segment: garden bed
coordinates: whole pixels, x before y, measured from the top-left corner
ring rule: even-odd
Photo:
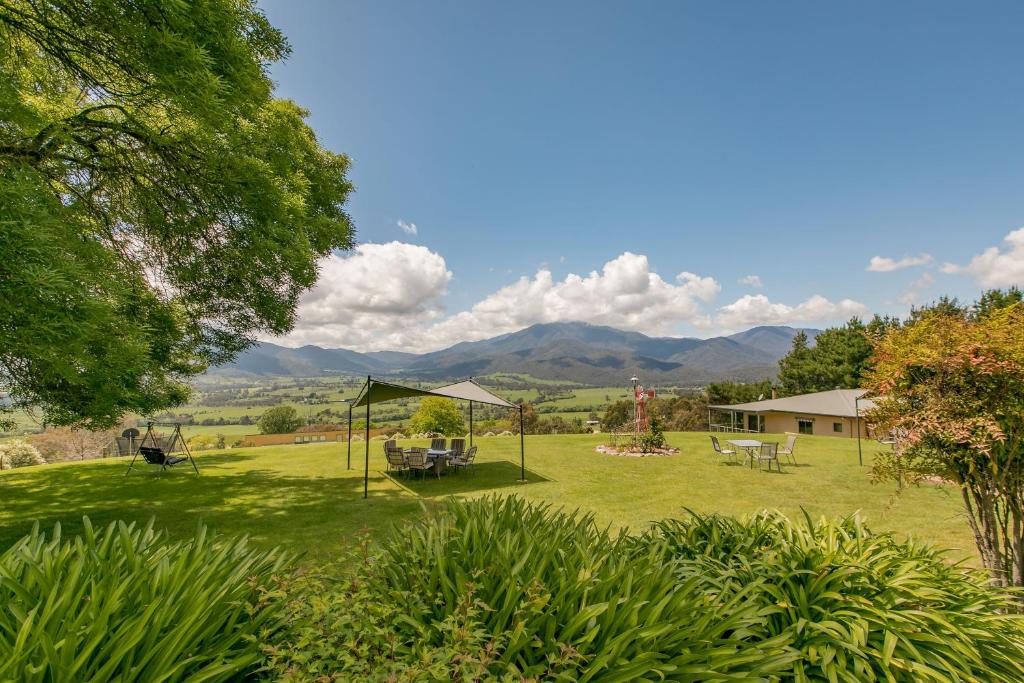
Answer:
[[[620,447],[607,445],[600,445],[595,448],[595,452],[616,456],[631,457],[644,457],[667,456],[676,455],[680,453],[679,449],[670,447],[649,449],[645,450],[638,446],[624,446]]]

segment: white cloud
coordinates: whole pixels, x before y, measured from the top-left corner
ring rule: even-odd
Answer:
[[[404,347],[408,330],[424,326],[437,319],[443,312],[440,302],[452,277],[443,257],[425,247],[394,241],[386,244],[361,244],[348,256],[331,255],[321,262],[319,280],[299,301],[297,326],[286,338],[286,343],[344,347],[363,350]]]
[[[971,275],[981,287],[1002,287],[1016,285],[1024,285],[1024,227],[1008,233],[1003,240],[1009,246],[1005,252],[996,247],[991,247],[973,257],[969,263],[962,266],[950,263],[944,264],[941,269],[944,273]]]
[[[930,264],[933,260],[932,256],[926,253],[922,253],[915,257],[905,256],[898,260],[886,257],[876,256],[872,257],[866,270],[869,272],[890,272],[910,267],[919,266]]]
[[[418,234],[418,229],[415,223],[407,222],[398,219],[397,223],[398,227],[407,235],[414,236]]]
[[[935,278],[929,273],[925,271],[922,276],[909,284],[908,288],[897,297],[897,301],[903,304],[910,305],[917,302],[921,292],[929,287],[935,282]]]
[[[706,319],[700,302],[710,302],[721,289],[715,279],[686,272],[679,273],[671,283],[650,270],[646,256],[626,252],[606,263],[600,272],[594,271],[585,276],[571,274],[556,282],[548,269],[541,269],[532,277],[524,276],[486,297],[472,307],[440,322],[428,331],[434,341],[444,340],[446,344],[462,340],[474,340],[514,331],[536,323],[580,320],[653,334],[669,334],[678,323],[702,324]]]
[[[746,295],[734,302],[720,308],[715,317],[715,324],[726,329],[739,329],[756,325],[780,325],[801,322],[823,322],[864,315],[868,310],[863,304],[849,299],[833,302],[817,294],[795,306],[771,302],[765,295],[757,295]]]
[[[446,315],[442,304],[452,277],[444,258],[426,247],[396,241],[385,244],[363,244],[346,256],[330,256],[322,262],[319,282],[300,301],[296,329],[280,341],[289,345],[313,344],[364,351],[381,350],[426,351],[515,331],[536,323],[582,320],[657,335],[671,335],[683,324],[699,328],[739,329],[750,325],[832,321],[866,313],[864,305],[847,299],[835,303],[816,295],[795,306],[772,302],[762,295],[747,295],[709,315],[706,307],[722,290],[716,279],[685,271],[668,280],[652,270],[646,256],[625,252],[586,275],[570,274],[559,280],[544,266],[531,276],[524,275],[453,315]]]
[[[714,299],[721,288],[715,279],[683,271],[670,282],[651,270],[646,256],[626,252],[585,276],[570,274],[557,282],[548,268],[540,268],[532,277],[524,276],[480,300],[470,308],[444,318],[440,302],[452,277],[443,258],[425,247],[397,242],[386,244],[363,244],[349,257],[330,256],[323,264],[319,283],[300,301],[297,328],[282,341],[289,344],[313,344],[344,347],[364,351],[385,349],[419,351],[442,348],[460,341],[481,339],[521,329],[535,323],[579,320],[656,334],[670,334],[680,322],[706,328],[711,322],[701,305]]]
[[[740,278],[738,282],[741,284],[756,288],[763,288],[763,283],[761,279],[758,275],[747,275],[747,276]]]

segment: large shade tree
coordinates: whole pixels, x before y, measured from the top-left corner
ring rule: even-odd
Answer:
[[[343,205],[352,188],[346,177],[348,158],[324,150],[304,120],[307,113],[292,102],[274,99],[267,67],[289,54],[287,42],[250,0],[167,1],[161,0],[0,0],[0,390],[10,394],[15,407],[36,407],[48,423],[111,426],[126,411],[146,413],[180,403],[187,397],[185,379],[240,352],[260,333],[279,334],[292,328],[298,296],[316,281],[318,258],[352,245],[353,230]]]
[[[1019,291],[988,293],[971,309],[948,305],[917,311],[905,327],[892,329],[875,343],[874,369],[868,375],[867,387],[878,399],[868,418],[876,429],[897,436],[896,449],[880,453],[873,468],[880,478],[904,477],[913,480],[945,480],[957,484],[983,562],[998,586],[1024,586],[1024,341],[1024,310]]]

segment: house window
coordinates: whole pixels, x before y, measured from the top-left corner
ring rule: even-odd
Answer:
[[[763,416],[755,414],[747,414],[747,430],[755,432],[759,432],[763,431]]]
[[[833,423],[833,431],[836,433],[842,433],[843,431],[843,424],[840,422],[837,422]]]
[[[805,434],[809,435],[813,434],[813,420],[809,419],[797,419],[798,431],[801,434]]]

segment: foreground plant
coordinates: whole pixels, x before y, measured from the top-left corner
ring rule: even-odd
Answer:
[[[86,517],[82,537],[63,539],[59,524],[49,537],[37,528],[0,556],[0,680],[54,683],[124,681],[234,681],[255,669],[262,660],[258,642],[281,626],[283,605],[276,577],[289,559],[279,552],[252,549],[245,540],[212,539],[203,527],[188,541],[172,543],[148,526],[115,522],[103,529],[94,529]]]
[[[683,582],[697,578],[712,587],[726,586],[725,595],[741,591],[760,608],[763,619],[748,637],[755,642],[778,637],[800,654],[786,675],[797,681],[1024,681],[1024,619],[1015,613],[1013,594],[988,587],[985,574],[948,561],[938,550],[912,542],[898,542],[891,535],[870,533],[858,519],[795,523],[778,513],[765,513],[744,520],[711,514],[661,522],[637,543],[642,548],[661,547]]]
[[[1008,609],[1014,602],[1008,593],[987,587],[984,575],[949,562],[936,550],[870,532],[855,519],[819,523],[795,522],[772,512],[742,520],[712,515],[664,521],[640,536],[612,535],[597,526],[591,516],[557,511],[512,497],[447,502],[443,508],[393,530],[375,554],[367,549],[345,571],[308,575],[291,606],[288,628],[267,644],[270,676],[290,680],[721,681],[1024,681],[1024,621]]]

